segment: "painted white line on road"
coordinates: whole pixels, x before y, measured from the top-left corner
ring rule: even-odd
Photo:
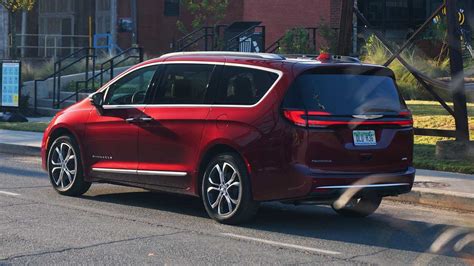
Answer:
[[[21,195],[16,193],[4,191],[0,191],[0,194],[8,195],[9,196],[19,196]]]
[[[331,255],[339,255],[342,253],[335,251],[327,250],[315,248],[304,246],[279,242],[272,241],[268,240],[245,236],[229,233],[222,233],[222,235],[227,236],[233,238],[252,241],[258,242],[275,246],[296,249],[304,251],[316,252],[319,253]]]

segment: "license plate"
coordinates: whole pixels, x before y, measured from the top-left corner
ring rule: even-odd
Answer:
[[[371,146],[376,145],[376,141],[375,132],[374,130],[355,130],[354,132],[353,130],[353,135],[354,145],[357,146]]]

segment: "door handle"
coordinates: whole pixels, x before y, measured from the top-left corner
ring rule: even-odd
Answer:
[[[145,122],[149,122],[153,121],[153,118],[151,117],[143,117],[139,118],[140,121]]]
[[[128,123],[133,123],[138,122],[138,119],[136,118],[128,118],[124,120]]]

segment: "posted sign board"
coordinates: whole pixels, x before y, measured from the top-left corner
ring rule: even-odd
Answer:
[[[0,110],[4,110],[13,109],[19,108],[20,101],[21,77],[21,63],[18,61],[0,61]]]

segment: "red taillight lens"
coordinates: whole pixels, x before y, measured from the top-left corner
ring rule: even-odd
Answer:
[[[327,112],[317,111],[312,111],[308,112],[301,110],[284,110],[283,112],[285,117],[291,122],[295,124],[296,125],[305,127],[309,125],[310,126],[316,126],[318,125],[314,122],[319,122],[316,120],[308,119],[308,116],[328,116],[331,114]]]
[[[404,121],[399,121],[404,123],[404,124],[400,126],[409,127],[413,126],[413,117],[411,111],[407,110],[408,111],[402,111],[398,114],[402,117],[410,120]]]
[[[307,126],[307,122],[306,118],[303,117],[306,116],[306,112],[305,111],[297,110],[284,110],[283,112],[285,117],[291,122],[295,124],[296,125],[305,127]]]
[[[309,126],[314,128],[321,127],[344,125],[394,125],[404,127],[413,127],[413,121],[411,112],[400,112],[398,116],[403,118],[403,120],[377,121],[372,121],[368,120],[360,121],[361,120],[355,121],[339,120],[328,118],[328,116],[331,116],[331,113],[322,111],[311,111],[307,112],[303,110],[284,110],[283,113],[284,115],[289,121],[298,126],[305,127]]]

